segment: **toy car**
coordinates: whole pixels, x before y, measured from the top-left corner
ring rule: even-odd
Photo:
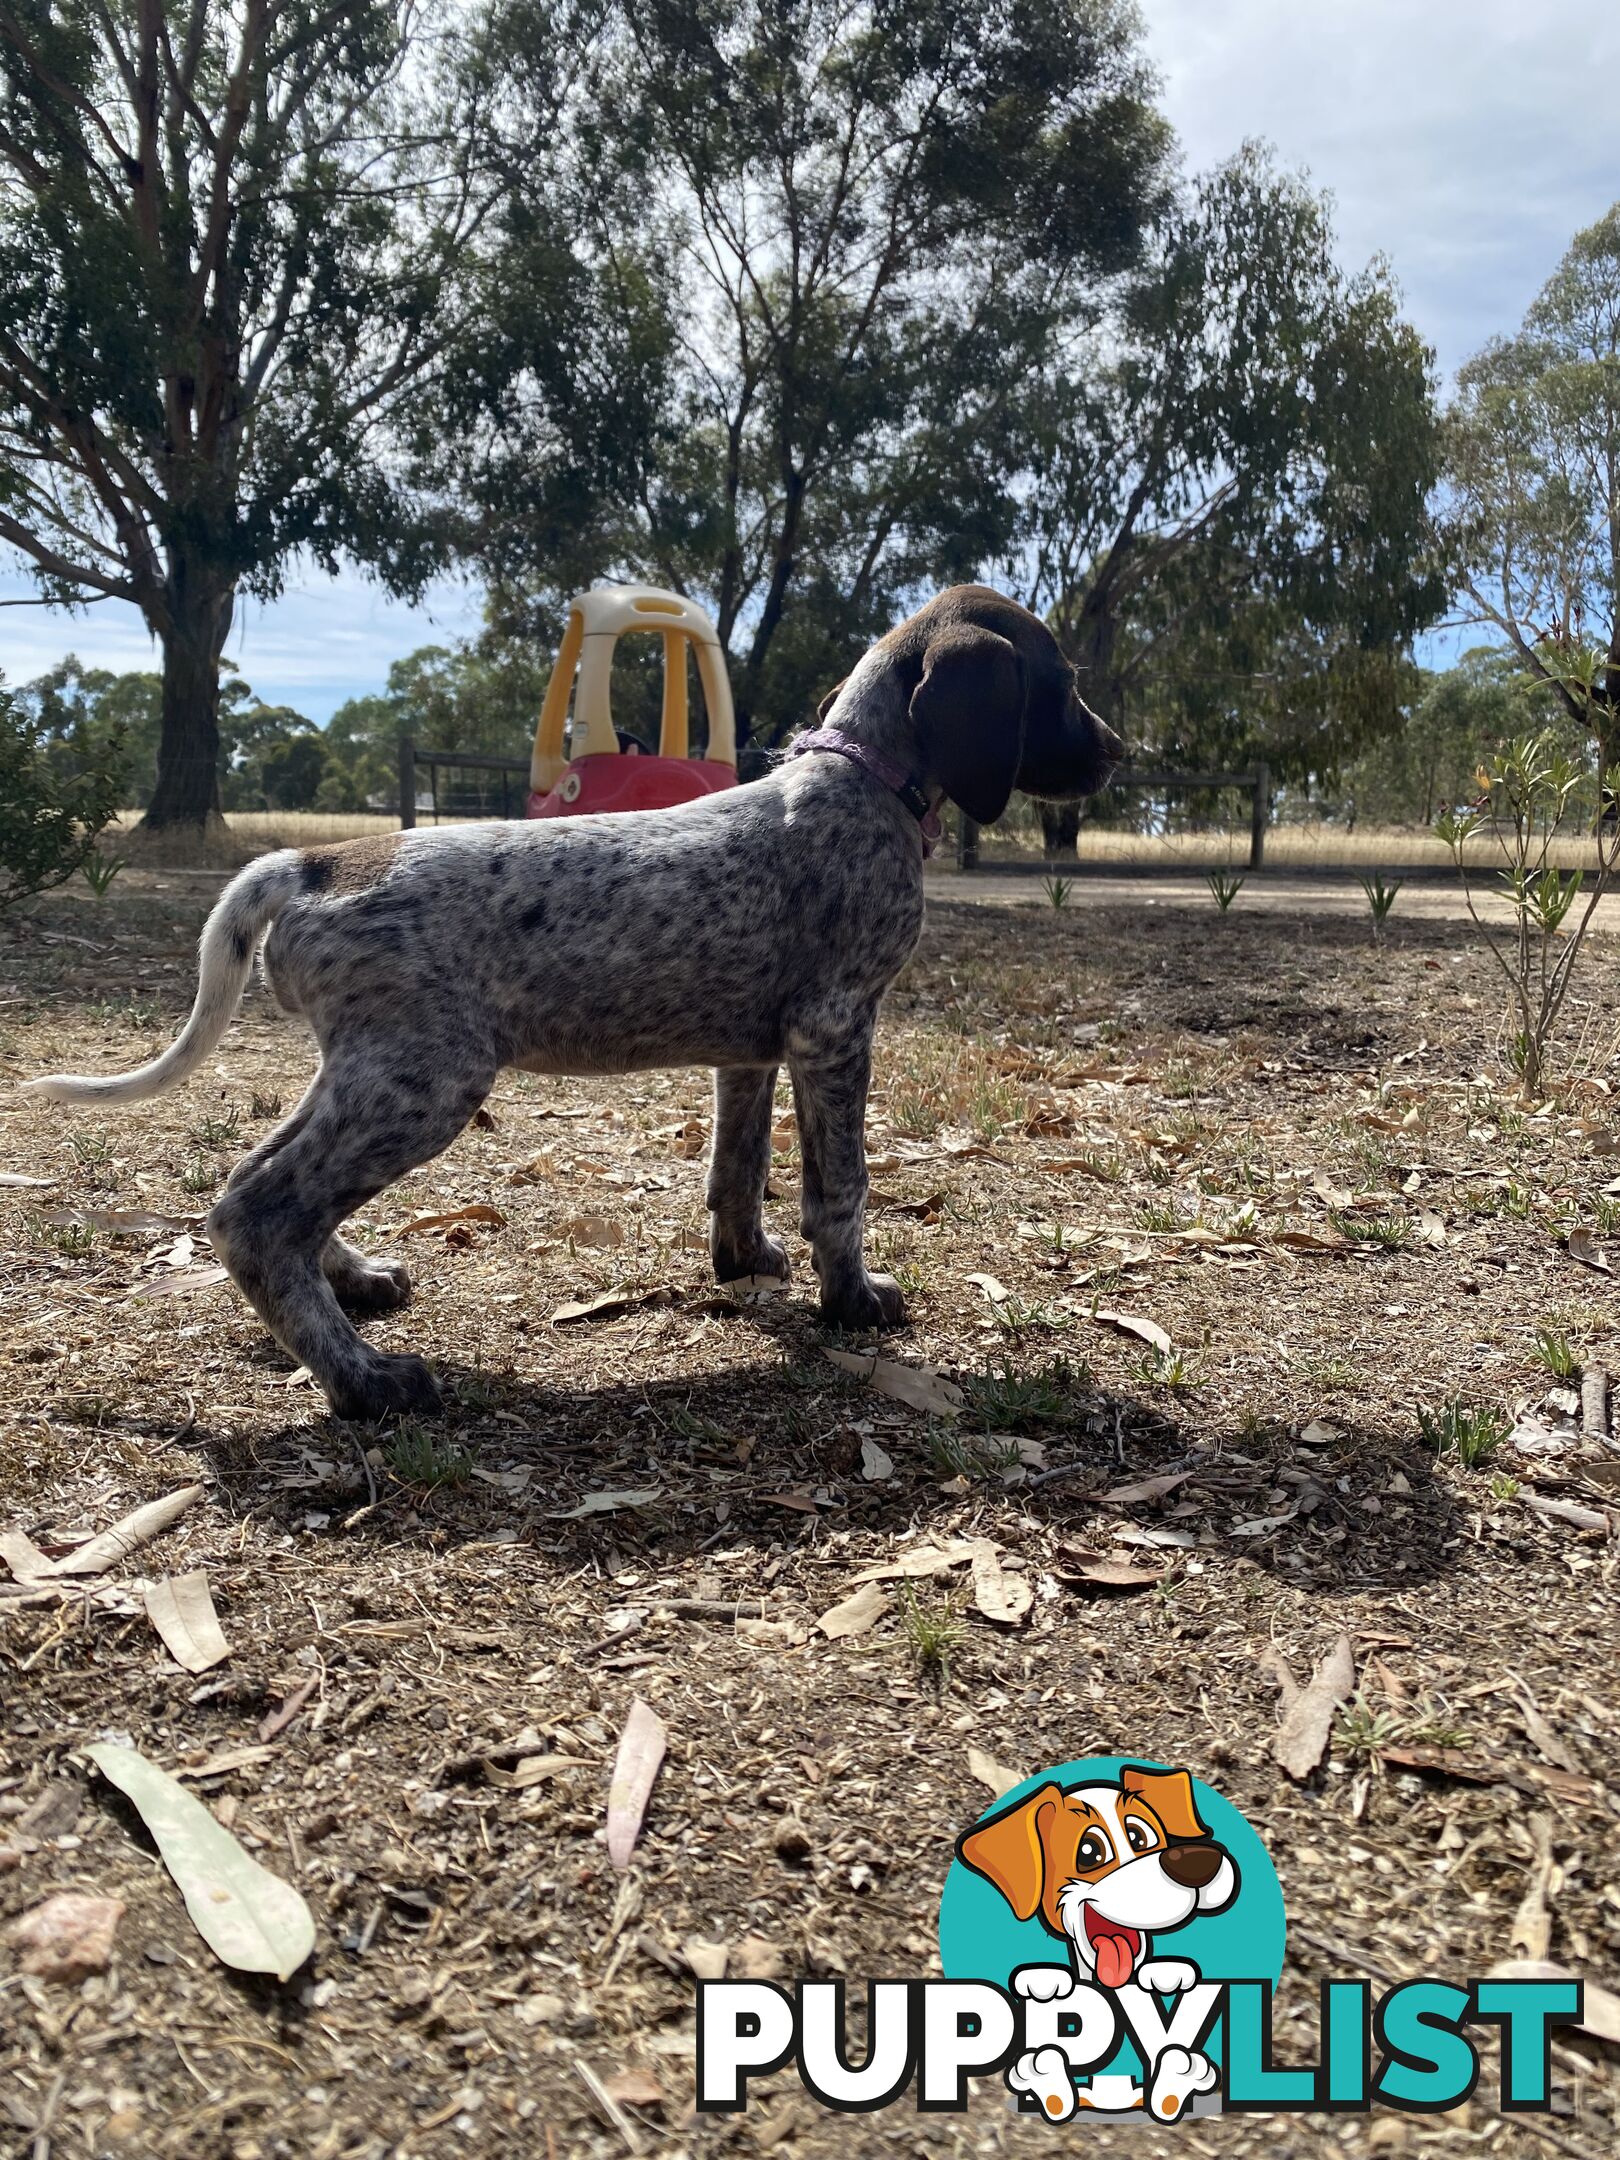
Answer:
[[[736,784],[735,720],[724,654],[710,620],[691,600],[657,588],[595,587],[573,598],[557,662],[547,687],[533,747],[527,816],[537,818],[666,807]],[[665,648],[660,739],[657,755],[634,754],[614,731],[610,701],[610,675],[615,644],[621,635],[635,631],[659,633]],[[686,644],[691,642],[709,723],[706,755],[689,756]],[[565,725],[572,696],[573,721],[565,746]]]

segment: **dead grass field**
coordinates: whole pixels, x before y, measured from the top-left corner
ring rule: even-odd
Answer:
[[[741,1310],[715,1295],[701,1249],[706,1078],[684,1073],[588,1084],[503,1077],[477,1125],[368,1213],[359,1242],[412,1260],[416,1302],[372,1333],[432,1359],[451,1397],[443,1422],[378,1430],[335,1423],[227,1285],[207,1282],[193,1224],[235,1156],[296,1099],[312,1068],[308,1039],[257,991],[205,1078],[115,1117],[6,1098],[0,1136],[4,1217],[0,1521],[53,1553],[192,1479],[207,1489],[179,1524],[96,1586],[0,1595],[0,1923],[69,1887],[125,1899],[113,1967],[74,1990],[21,1975],[0,1948],[0,2144],[23,2153],[369,2160],[391,2155],[1038,2154],[1067,2134],[1009,2117],[987,2087],[965,2117],[830,2117],[777,2078],[742,2118],[693,2119],[691,1942],[726,1945],[733,1973],[885,1975],[937,1971],[933,1918],[955,1836],[988,1801],[969,1748],[1017,1772],[1101,1751],[1186,1763],[1245,1809],[1277,1860],[1292,1920],[1278,2054],[1301,2060],[1324,1974],[1468,1977],[1531,1948],[1613,1990],[1620,1982],[1616,1455],[1573,1437],[1438,1457],[1418,1419],[1459,1398],[1492,1419],[1547,1397],[1547,1356],[1620,1366],[1614,1276],[1571,1255],[1620,1265],[1620,1073],[1604,1050],[1559,1100],[1527,1115],[1489,1077],[1498,990],[1459,924],[1397,915],[1382,953],[1352,917],[1158,907],[1080,893],[1070,909],[940,902],[884,1020],[870,1127],[873,1250],[907,1285],[913,1323],[884,1353],[945,1366],[967,1393],[962,1416],[929,1420],[831,1365],[797,1244],[791,1295]],[[0,927],[0,1056],[6,1074],[128,1067],[168,1037],[187,1009],[206,882],[127,874],[108,901],[67,893]],[[174,1770],[315,1908],[317,1957],[289,1987],[230,1978],[195,1935],[139,1824],[75,1752],[117,1734]],[[1612,2154],[1620,2129],[1614,2048],[1575,2033],[1554,2042],[1555,2115],[1498,2119],[1493,2065],[1460,2115],[1197,2122],[1172,2132],[1090,2129],[1087,2148],[1132,2155]],[[991,1539],[1025,1610],[998,1626],[947,1569],[845,1641],[815,1628],[860,1572],[928,1539]],[[1344,1633],[1358,1674],[1320,1770],[1296,1786],[1274,1761],[1275,1654],[1301,1679]],[[608,1766],[635,1696],[665,1721],[670,1747],[628,1876],[603,1849]],[[163,1650],[135,1585],[205,1568],[232,1656],[199,1680]],[[794,1225],[798,1158],[784,1107],[772,1224]],[[1168,1355],[1092,1319],[1097,1301],[1161,1324]],[[1589,990],[1615,1011],[1620,949],[1595,943]],[[559,1306],[616,1288],[627,1298],[595,1322],[553,1324]],[[621,2085],[630,2137],[605,2119],[583,2073]],[[410,1235],[415,1216],[495,1209]],[[1103,1588],[1098,1557],[1140,1578]]]
[[[1348,832],[1340,825],[1315,823],[1273,825],[1266,834],[1266,863],[1272,871],[1320,872],[1342,870],[1352,875],[1381,866],[1399,866],[1420,872],[1452,873],[1452,857],[1431,830],[1418,826],[1360,826]],[[1247,865],[1250,839],[1246,823],[1199,833],[1141,834],[1089,823],[1083,825],[1078,855],[1085,866],[1121,870],[1175,872]],[[226,822],[247,850],[324,844],[398,829],[394,813],[234,812]],[[1000,829],[983,837],[983,861],[1035,862],[1040,858],[1040,838],[1033,828],[1027,832]],[[1552,860],[1565,869],[1584,866],[1591,850],[1574,839],[1553,850]],[[1480,835],[1468,845],[1467,861],[1485,873],[1498,860],[1490,839]],[[123,812],[107,844],[116,853],[116,833],[134,828],[141,812]]]

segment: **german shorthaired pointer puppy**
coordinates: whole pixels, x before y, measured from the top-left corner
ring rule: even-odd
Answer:
[[[716,1276],[787,1275],[787,1253],[763,1223],[773,1092],[780,1063],[791,1073],[803,1160],[802,1221],[828,1319],[855,1330],[901,1322],[899,1287],[863,1264],[864,1116],[878,1003],[917,942],[923,915],[923,862],[943,798],[983,824],[998,818],[1014,790],[1070,798],[1101,786],[1120,750],[1113,733],[1083,704],[1053,636],[1038,618],[984,586],[951,588],[881,640],[821,705],[821,722],[766,778],[661,812],[434,829],[265,855],[229,884],[202,932],[198,997],[186,1027],[162,1057],[122,1078],[54,1076],[29,1085],[59,1101],[102,1102],[149,1098],[194,1072],[219,1044],[240,1001],[264,930],[263,970],[281,1007],[306,1016],[322,1052],[319,1072],[294,1113],[238,1166],[208,1219],[208,1237],[236,1283],[289,1354],[308,1367],[340,1415],[362,1419],[437,1406],[437,1385],[423,1361],[368,1348],[344,1315],[395,1309],[410,1296],[404,1265],[368,1259],[337,1235],[343,1221],[459,1135],[504,1067],[583,1076],[698,1063],[716,1068],[714,1140],[707,1190]]]

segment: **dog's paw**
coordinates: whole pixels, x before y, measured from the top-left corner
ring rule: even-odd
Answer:
[[[1072,1993],[1075,1985],[1074,1975],[1068,1967],[1055,1965],[1031,1965],[1017,1968],[1011,1977],[1014,1993],[1028,2000],[1046,2002],[1057,2000]]]
[[[827,1320],[851,1331],[898,1327],[904,1324],[906,1315],[904,1296],[894,1278],[888,1275],[868,1273],[847,1282],[822,1287],[822,1313]]]
[[[716,1236],[711,1245],[711,1260],[716,1281],[725,1284],[752,1277],[773,1278],[786,1283],[791,1280],[791,1265],[786,1245],[780,1239],[761,1229],[756,1238],[745,1241],[733,1241]]]
[[[1006,2084],[1013,2093],[1034,2097],[1045,2117],[1053,2121],[1067,2121],[1076,2113],[1078,2104],[1068,2058],[1061,2048],[1051,2045],[1021,2054],[1006,2072]]]
[[[1179,1994],[1199,1983],[1200,1975],[1197,1965],[1185,1960],[1162,1958],[1148,1960],[1139,1967],[1134,1977],[1137,1984],[1155,1994]]]
[[[1201,2053],[1173,2045],[1162,2051],[1153,2064],[1149,2094],[1149,2111],[1161,2122],[1175,2122],[1181,2115],[1190,2099],[1214,2089],[1217,2082],[1217,2072],[1213,2063]]]
[[[410,1412],[434,1414],[442,1409],[442,1399],[436,1379],[424,1361],[412,1355],[385,1356],[376,1354],[327,1390],[336,1416],[357,1421],[377,1421],[389,1415]]]
[[[346,1263],[329,1271],[328,1280],[342,1307],[352,1315],[376,1315],[401,1309],[411,1301],[412,1287],[409,1271],[404,1261],[368,1261],[361,1265]]]

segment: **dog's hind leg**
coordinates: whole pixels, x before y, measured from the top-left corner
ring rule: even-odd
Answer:
[[[345,1259],[354,1248],[330,1243],[341,1221],[408,1170],[434,1157],[458,1135],[494,1081],[494,1058],[412,1040],[368,1037],[334,1046],[306,1100],[286,1126],[240,1166],[208,1219],[209,1238],[238,1285],[283,1347],[310,1370],[340,1416],[372,1419],[396,1410],[436,1408],[438,1391],[427,1366],[416,1357],[382,1355],[363,1343],[343,1313],[325,1267],[354,1283]]]
[[[864,1123],[871,1062],[871,1039],[869,1030],[818,1057],[795,1057],[790,1063],[803,1161],[803,1233],[811,1243],[824,1316],[842,1326],[859,1329],[900,1325],[906,1316],[903,1295],[892,1277],[868,1272],[862,1250],[867,1181],[864,1146]]]
[[[410,1301],[411,1279],[404,1261],[374,1261],[335,1233],[328,1240],[322,1256],[322,1268],[343,1308],[362,1315],[378,1314],[400,1308]],[[230,1183],[235,1184],[253,1173],[302,1132],[314,1107],[319,1081],[309,1089],[292,1114],[237,1166]]]
[[[771,1123],[777,1068],[722,1068],[715,1072],[714,1134],[706,1198],[712,1216],[710,1244],[715,1276],[721,1283],[755,1275],[787,1280],[791,1270],[785,1246],[764,1228],[763,1204],[770,1162]]]

